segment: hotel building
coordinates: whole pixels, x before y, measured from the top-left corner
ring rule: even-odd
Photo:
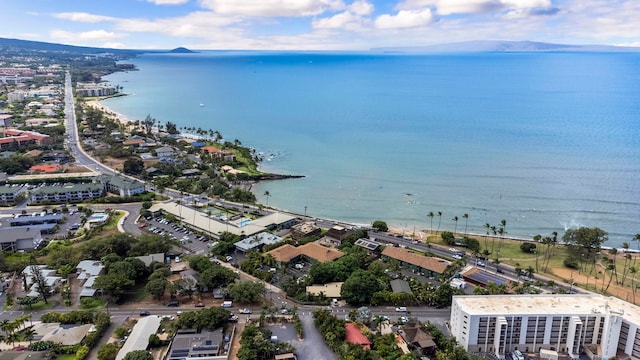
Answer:
[[[467,351],[478,353],[491,353],[504,360],[506,354],[518,350],[524,353],[551,350],[576,358],[582,353],[587,353],[589,357],[597,359],[622,358],[640,358],[640,307],[616,298],[592,294],[568,295],[545,295],[455,296],[453,298],[450,323],[452,334]]]

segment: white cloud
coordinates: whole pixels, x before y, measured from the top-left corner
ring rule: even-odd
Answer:
[[[272,16],[293,17],[318,15],[327,11],[335,11],[344,9],[344,3],[340,0],[201,0],[201,4],[205,7],[211,9],[220,14],[224,14],[254,16]]]
[[[65,12],[63,13],[57,13],[53,15],[56,18],[69,20],[77,22],[95,23],[105,21],[111,21],[115,19],[107,16],[98,15],[82,12]]]
[[[159,33],[179,37],[183,37],[206,38],[210,36],[219,36],[222,27],[242,21],[240,17],[218,15],[212,12],[201,11],[192,13],[185,16],[173,18],[167,18],[155,20],[135,19],[126,19],[118,20],[116,24],[116,28],[122,31]]]
[[[419,11],[403,10],[399,11],[397,15],[384,14],[377,17],[375,23],[376,28],[383,29],[392,29],[409,28],[422,27],[433,23],[435,19],[430,9],[417,10]]]
[[[358,0],[349,5],[348,7],[348,11],[354,14],[365,16],[363,15],[369,15],[373,12],[374,8],[373,4],[372,4],[365,0]]]
[[[110,32],[103,30],[95,30],[84,32],[71,32],[63,30],[55,29],[50,32],[50,36],[52,39],[74,43],[79,43],[86,44],[89,42],[105,42],[125,37],[127,35],[120,33]]]
[[[350,30],[354,31],[362,29],[364,24],[364,20],[359,16],[347,11],[348,12],[343,12],[330,17],[326,18],[319,19],[312,22],[312,27],[315,29],[339,29]]]
[[[187,3],[190,0],[146,0],[149,2],[158,5],[179,5]]]
[[[522,9],[545,9],[552,8],[551,0],[406,0],[397,5],[399,10],[413,10],[428,7],[432,8],[440,15],[465,14],[473,14],[500,11],[510,11]]]

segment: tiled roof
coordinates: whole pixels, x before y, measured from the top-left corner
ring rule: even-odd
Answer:
[[[345,254],[336,249],[325,247],[314,242],[308,243],[299,247],[295,247],[291,245],[287,244],[272,250],[264,254],[271,254],[277,262],[288,262],[297,256],[304,255],[319,262],[324,262],[336,260]]]
[[[441,274],[442,274],[450,263],[443,259],[435,257],[429,257],[415,253],[403,248],[388,246],[383,250],[382,255],[387,256],[406,263]]]

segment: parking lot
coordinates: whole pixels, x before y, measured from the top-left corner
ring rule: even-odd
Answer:
[[[47,209],[28,209],[24,212],[5,212],[0,215],[0,227],[5,229],[10,228],[22,227],[41,228],[42,239],[49,240],[66,238],[69,233],[73,233],[79,228],[82,221],[82,213],[78,211],[75,206],[68,206],[68,212],[63,213],[60,207],[54,207]],[[24,219],[25,223],[12,225],[11,223],[18,219]],[[57,209],[54,214],[53,209]],[[57,219],[58,215],[62,218]]]
[[[215,243],[205,236],[197,233],[178,223],[171,223],[165,217],[152,218],[149,222],[140,225],[141,228],[151,233],[159,235],[166,235],[180,242],[181,246],[187,254],[206,254]]]

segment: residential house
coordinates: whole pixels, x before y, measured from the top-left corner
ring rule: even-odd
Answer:
[[[156,315],[151,315],[140,319],[139,319],[128,336],[126,341],[119,351],[116,357],[116,360],[122,360],[128,353],[139,350],[147,350],[149,343],[149,337],[157,332],[160,326],[161,320],[160,316]],[[186,360],[186,357],[181,358]]]
[[[150,266],[152,262],[156,262],[163,263],[165,262],[165,254],[163,253],[154,253],[156,254],[151,254],[143,256],[141,256],[135,257],[140,260],[148,267]]]
[[[52,124],[58,124],[58,120],[54,118],[31,118],[25,120],[25,125],[28,126],[37,127]]]
[[[361,345],[363,349],[367,350],[371,350],[371,343],[368,338],[364,335],[358,326],[348,321],[345,325],[346,333],[345,340],[350,343],[354,344]]]
[[[432,277],[441,275],[451,263],[449,261],[439,258],[426,256],[412,252],[406,249],[392,246],[388,246],[381,252],[383,260],[394,259],[400,263],[400,266],[407,267],[425,276]]]
[[[186,330],[178,331],[173,340],[165,358],[167,360],[200,359],[205,360],[220,359],[219,355],[223,354],[222,347],[223,335],[222,328],[211,331],[202,331],[199,333],[193,330]]]
[[[327,231],[324,235],[321,240],[322,243],[333,246],[340,246],[342,242],[346,237],[354,232],[354,231],[342,226],[336,225]]]
[[[37,335],[45,329],[49,330],[45,334],[40,336],[39,341],[50,341],[57,344],[68,346],[80,344],[88,334],[95,331],[95,326],[92,324],[84,324],[80,325],[74,324],[66,325],[62,325],[58,323],[41,323],[41,326],[34,326]]]
[[[95,296],[97,289],[94,289],[93,286],[96,278],[104,273],[105,269],[104,265],[100,261],[94,260],[82,260],[76,267],[78,275],[77,277],[78,281],[83,281],[80,297],[91,297]]]
[[[163,159],[170,159],[174,157],[175,151],[172,147],[166,146],[164,146],[157,149],[155,149],[157,157],[162,160]]]
[[[0,114],[0,127],[7,127],[12,126],[13,120],[13,115],[9,114]]]
[[[410,323],[402,327],[399,331],[399,333],[402,338],[412,350],[416,350],[425,355],[434,355],[437,349],[437,347],[433,339],[433,336],[418,322]]]
[[[322,263],[335,260],[345,255],[344,253],[336,249],[323,246],[313,242],[301,246],[297,247],[287,244],[283,245],[264,254],[264,256],[271,255],[279,264],[287,264],[300,259],[303,257],[309,261],[320,262]]]
[[[206,153],[215,158],[218,158],[228,162],[232,162],[236,160],[236,158],[233,152],[226,150],[213,146],[202,146],[201,149],[202,153]]]
[[[123,146],[140,147],[141,145],[146,143],[146,139],[143,137],[136,135],[134,135],[125,140],[122,144]]]
[[[41,146],[45,145],[49,145],[54,143],[54,139],[48,135],[32,131],[26,131],[14,129],[5,129],[4,134],[5,138],[15,137],[18,138],[25,138],[30,140],[34,143]]]
[[[353,244],[355,245],[362,248],[371,255],[375,257],[379,257],[381,250],[381,244],[367,239],[359,239]]]
[[[299,239],[312,236],[317,235],[321,233],[320,227],[316,225],[315,221],[304,221],[306,222],[299,223],[291,227],[291,234],[293,238]]]

